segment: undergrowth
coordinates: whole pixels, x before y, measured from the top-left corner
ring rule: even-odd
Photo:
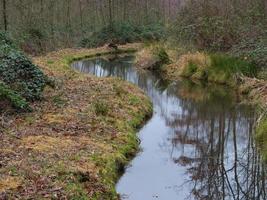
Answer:
[[[0,82],[0,101],[7,101],[15,108],[21,110],[29,111],[30,109],[29,105],[25,99],[23,98],[18,94],[12,90],[6,85],[5,84]]]
[[[123,23],[119,23],[115,24],[111,27],[107,26],[95,32],[88,36],[83,38],[80,43],[80,46],[90,48],[101,46],[109,42],[114,42],[120,44],[124,44],[133,42],[137,42],[152,41],[159,40],[165,37],[164,25],[160,24],[153,24],[145,26],[138,26],[133,24],[129,22],[125,22]]]
[[[47,83],[47,78],[39,68],[31,62],[32,61],[28,58],[13,44],[11,39],[4,33],[0,32],[0,77],[2,92],[2,98],[6,97],[10,100],[12,100],[12,104],[16,107],[25,107],[26,104],[25,100],[32,101],[40,99],[44,88]]]

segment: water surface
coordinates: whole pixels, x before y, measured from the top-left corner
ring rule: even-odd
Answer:
[[[152,99],[154,112],[153,116],[139,132],[141,151],[130,163],[117,185],[117,192],[121,194],[122,199],[135,200],[184,200],[188,199],[211,200],[242,200],[262,200],[266,199],[265,167],[262,163],[253,139],[256,114],[252,107],[241,104],[238,96],[234,91],[224,87],[216,85],[209,86],[185,80],[180,80],[169,84],[155,74],[137,70],[133,65],[133,56],[116,57],[107,59],[101,58],[76,62],[71,66],[84,73],[89,73],[101,77],[113,76],[118,77],[138,85]]]

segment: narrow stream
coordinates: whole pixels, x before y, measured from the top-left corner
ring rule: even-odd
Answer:
[[[154,115],[139,132],[141,150],[129,165],[117,185],[117,192],[121,194],[121,199],[134,200],[185,200],[189,199],[204,200],[267,200],[266,193],[265,168],[263,164],[253,141],[253,133],[256,115],[254,109],[250,106],[240,104],[238,96],[232,90],[218,85],[206,86],[202,84],[197,84],[187,80],[182,80],[168,84],[151,72],[141,72],[133,66],[133,56],[125,56],[123,57],[106,59],[100,58],[75,62],[72,66],[81,72],[93,74],[99,77],[115,76],[131,82],[143,89],[153,102]]]

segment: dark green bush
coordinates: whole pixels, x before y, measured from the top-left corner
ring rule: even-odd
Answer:
[[[169,56],[168,55],[164,48],[160,48],[158,51],[158,54],[157,55],[159,59],[162,64],[169,64],[170,62]]]
[[[165,35],[165,33],[163,25],[159,24],[154,24],[143,26],[138,26],[128,22],[127,22],[115,24],[111,27],[107,26],[93,33],[89,36],[81,40],[80,45],[80,46],[89,48],[101,46],[109,42],[114,42],[120,44],[122,44],[134,42],[152,40],[158,40],[162,39]]]
[[[4,83],[0,82],[0,101],[8,101],[14,108],[22,110],[29,111],[30,109],[29,105],[25,99],[23,98],[18,94],[12,90],[6,85]]]
[[[7,45],[14,48],[16,47],[14,46],[12,40],[8,37],[6,33],[0,31],[0,46],[5,45]]]
[[[40,69],[35,65],[20,51],[12,44],[12,42],[5,34],[1,33],[0,36],[1,41],[0,42],[0,80],[7,85],[10,89],[14,90],[18,94],[29,101],[32,101],[40,99],[43,90],[46,84],[46,77]]]

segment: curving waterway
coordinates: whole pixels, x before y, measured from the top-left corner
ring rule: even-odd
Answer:
[[[206,85],[185,80],[169,83],[164,81],[153,72],[137,70],[133,64],[134,57],[129,55],[121,57],[99,58],[88,60],[79,61],[72,64],[73,68],[84,73],[89,73],[100,77],[115,76],[135,84],[145,91],[152,101],[154,111],[153,116],[139,132],[141,150],[131,162],[117,184],[117,192],[121,195],[121,199],[134,200],[253,200],[267,200],[266,189],[266,170],[253,140],[254,129],[256,121],[256,113],[252,106],[241,104],[238,95],[231,89],[216,85]]]

